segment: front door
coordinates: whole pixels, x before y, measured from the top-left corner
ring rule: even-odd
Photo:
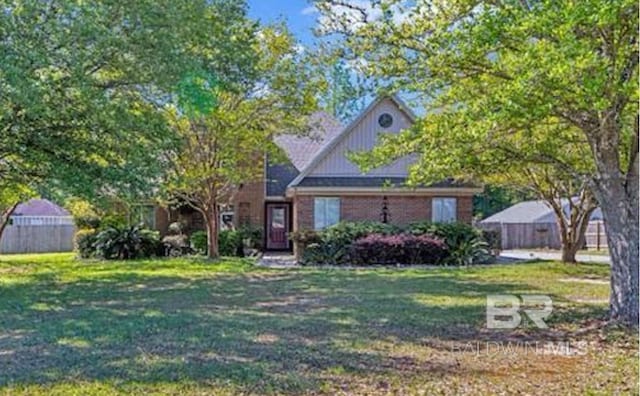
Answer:
[[[290,243],[288,239],[290,209],[290,205],[287,203],[269,203],[266,205],[267,219],[267,229],[266,248],[269,250],[285,250],[289,249]]]

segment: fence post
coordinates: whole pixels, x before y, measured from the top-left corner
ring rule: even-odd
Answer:
[[[596,250],[599,251],[600,251],[600,238],[601,240],[600,233],[600,229],[601,229],[600,225],[600,221],[597,221],[596,224]]]

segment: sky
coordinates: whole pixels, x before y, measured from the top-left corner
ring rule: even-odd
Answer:
[[[266,23],[282,20],[286,21],[289,28],[296,37],[304,45],[308,45],[314,42],[314,37],[311,31],[315,24],[317,15],[313,10],[311,3],[307,0],[248,0],[250,17],[254,18]]]

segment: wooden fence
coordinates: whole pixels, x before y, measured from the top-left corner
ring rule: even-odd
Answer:
[[[0,253],[29,253],[52,252],[64,252],[73,250],[73,239],[75,232],[75,227],[71,217],[35,216],[16,216],[12,218],[11,224],[7,225],[0,240]]]
[[[561,249],[561,240],[557,224],[555,223],[480,223],[479,227],[483,229],[500,231],[501,237],[501,245],[503,250],[512,249],[527,249],[536,248]],[[592,249],[602,249],[607,247],[604,226],[601,221],[591,221],[585,235],[587,248]]]
[[[592,220],[589,224],[587,229],[585,233],[586,244],[588,249],[602,250],[608,248],[606,236],[606,232],[604,222],[600,220]]]

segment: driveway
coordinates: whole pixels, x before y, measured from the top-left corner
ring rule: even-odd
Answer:
[[[500,253],[500,258],[514,260],[529,260],[533,259],[552,260],[561,261],[561,253],[558,251],[546,251],[524,250],[505,250]],[[611,263],[610,257],[605,255],[598,255],[578,254],[576,258],[578,262],[599,263]]]

